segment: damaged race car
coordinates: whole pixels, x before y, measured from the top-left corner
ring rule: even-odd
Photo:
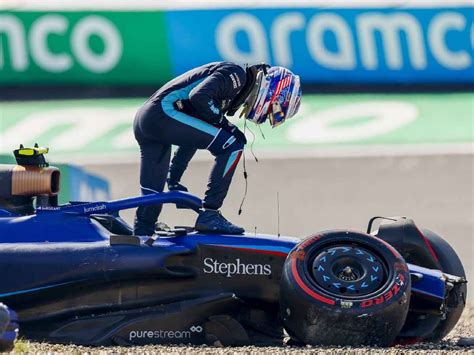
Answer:
[[[18,313],[21,335],[31,340],[88,345],[124,345],[186,343],[232,346],[250,344],[283,344],[284,339],[295,344],[328,345],[369,345],[388,346],[394,344],[441,340],[456,324],[465,306],[467,289],[464,269],[458,256],[448,243],[432,231],[420,228],[411,219],[375,217],[370,220],[367,232],[332,230],[317,233],[305,239],[258,234],[234,235],[201,234],[188,227],[160,230],[152,238],[134,236],[131,227],[118,216],[121,210],[152,204],[169,204],[199,212],[202,202],[198,197],[183,192],[168,192],[104,202],[73,202],[63,205],[56,203],[60,185],[60,171],[48,165],[44,158],[46,150],[36,147],[15,150],[18,165],[0,165],[0,300]]]

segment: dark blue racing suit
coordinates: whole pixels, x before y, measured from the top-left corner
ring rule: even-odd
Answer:
[[[224,115],[232,105],[234,99],[246,84],[246,71],[241,67],[231,62],[215,62],[194,69],[179,76],[162,87],[150,97],[138,111],[134,123],[134,133],[140,147],[141,157],[140,182],[142,194],[148,194],[163,191],[169,170],[169,181],[178,182],[197,149],[208,149],[216,158],[213,166],[202,206],[207,209],[220,209],[228,191],[235,168],[240,158],[245,142],[243,134],[227,121]],[[154,226],[161,211],[162,205],[138,207],[135,222],[135,235],[153,235]],[[171,145],[178,145],[170,167]]]

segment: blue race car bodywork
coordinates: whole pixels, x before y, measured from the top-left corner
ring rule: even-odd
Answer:
[[[125,209],[156,203],[172,203],[180,206],[198,211],[202,204],[201,200],[195,196],[181,192],[168,192],[118,200],[109,202],[102,202],[82,203],[57,207],[38,208],[35,215],[20,217],[13,216],[6,211],[0,209],[0,214],[5,216],[0,221],[0,229],[2,248],[0,252],[5,251],[10,247],[20,250],[22,246],[28,248],[40,247],[44,249],[55,243],[69,243],[64,245],[86,243],[88,248],[106,246],[110,243],[110,232],[101,225],[89,217],[100,214],[113,214]],[[184,236],[161,237],[154,242],[153,247],[159,248],[159,254],[165,255],[195,250],[197,247],[205,245],[245,251],[261,254],[285,257],[302,239],[291,237],[279,237],[261,234],[234,235],[204,234],[193,232]],[[423,275],[418,283],[412,284],[412,291],[420,292],[441,300],[445,298],[445,282],[440,271],[423,268],[412,264],[408,264],[411,271]],[[31,290],[13,290],[9,293],[0,293],[0,298],[39,290],[43,288],[51,288],[55,286],[50,284],[41,285],[35,284]],[[57,285],[73,283],[73,280],[58,280]],[[8,266],[8,254],[0,259],[5,260],[5,270]],[[141,238],[144,242],[149,238]],[[23,286],[25,280],[20,280]],[[157,259],[158,263],[164,260]],[[48,243],[43,245],[37,243]]]
[[[165,232],[155,238],[132,236],[131,229],[117,214],[121,210],[149,204],[168,203],[198,211],[202,200],[190,194],[179,192],[168,192],[107,202],[79,203],[37,208],[34,214],[20,216],[6,210],[0,210],[0,299],[18,312],[24,334],[29,338],[61,343],[66,342],[95,345],[120,344],[177,343],[181,342],[236,344],[282,341],[284,324],[281,313],[281,282],[285,264],[303,243],[299,238],[248,234],[239,236],[201,234],[189,229],[178,229]],[[426,339],[446,316],[450,294],[465,281],[461,276],[448,275],[437,269],[408,263],[411,282],[410,309],[403,329],[395,335],[400,339]],[[323,296],[312,296],[318,301],[339,306],[340,313],[353,304],[340,298],[335,301]],[[390,300],[392,292],[366,301],[365,306],[379,307]],[[414,223],[410,220],[399,219],[394,230],[405,230]],[[382,228],[370,238],[385,239]],[[393,230],[386,230],[388,242],[393,240]],[[422,315],[431,320],[425,324],[417,318]],[[330,231],[344,237],[348,231]],[[346,292],[351,292],[353,285],[343,278],[348,286]],[[357,254],[364,254],[366,249],[355,249]],[[429,258],[429,247],[428,252],[421,256]],[[341,284],[333,281],[334,288]],[[426,238],[414,237],[426,242]]]

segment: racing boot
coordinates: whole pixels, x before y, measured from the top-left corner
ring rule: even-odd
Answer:
[[[139,225],[136,223],[135,224],[133,234],[135,236],[152,236],[155,232],[155,226],[153,225],[149,226]]]
[[[169,231],[170,227],[164,223],[162,222],[157,222],[153,224],[148,223],[144,223],[136,220],[135,218],[133,235],[138,236],[152,236],[158,231]]]
[[[169,232],[171,229],[168,225],[162,222],[157,222],[155,225],[155,233],[158,232]]]
[[[233,224],[224,218],[219,210],[215,210],[205,209],[199,215],[196,221],[195,228],[198,231],[204,233],[211,233],[228,234],[237,235],[242,234],[246,231],[241,227],[237,226]]]
[[[188,191],[187,187],[183,185],[178,182],[175,182],[169,179],[167,181],[168,189],[170,192],[173,191],[188,192]],[[176,208],[181,209],[187,209],[186,205],[176,204]]]
[[[168,190],[171,191],[177,191],[188,192],[188,191],[187,187],[183,185],[178,182],[175,182],[168,180],[167,185],[168,183]]]
[[[155,225],[155,230],[153,235],[149,236],[149,237],[145,242],[145,244],[151,247],[154,243],[159,237],[159,233],[162,232],[168,233],[171,232],[171,228],[166,224],[162,222],[157,222]]]

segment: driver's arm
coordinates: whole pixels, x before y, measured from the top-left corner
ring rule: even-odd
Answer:
[[[199,117],[213,124],[220,126],[224,118],[220,106],[221,100],[232,100],[239,92],[245,83],[246,77],[245,69],[233,63],[229,63],[224,65],[198,85],[190,92],[189,99],[190,103]]]

